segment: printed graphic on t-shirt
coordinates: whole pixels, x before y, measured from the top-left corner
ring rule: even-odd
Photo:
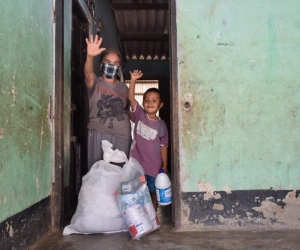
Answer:
[[[138,134],[144,138],[145,139],[149,140],[153,140],[155,139],[157,135],[157,131],[139,121],[137,125],[137,134]]]
[[[114,119],[116,117],[117,121],[121,121],[125,119],[123,109],[124,103],[121,98],[110,95],[101,94],[101,96],[98,102],[97,101],[98,112],[96,116],[100,118],[100,123],[102,124],[106,123],[107,119],[109,119],[109,123],[108,128],[113,129],[113,125]]]
[[[109,95],[110,96],[115,94],[115,92],[109,89],[105,88],[101,86],[100,85],[97,89],[97,92],[105,95]],[[125,93],[120,92],[119,91],[118,96],[122,98],[127,98],[127,93],[123,92]]]

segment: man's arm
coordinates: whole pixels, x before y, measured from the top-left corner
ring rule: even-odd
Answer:
[[[161,146],[161,150],[162,164],[162,168],[166,174],[168,171],[167,167],[168,151],[168,147],[166,146]]]
[[[86,84],[90,87],[92,87],[95,79],[96,78],[95,74],[93,70],[93,66],[94,58],[93,56],[87,55],[86,61],[84,67],[84,71],[86,82]]]
[[[94,57],[98,55],[103,51],[106,49],[104,48],[100,48],[100,46],[102,42],[102,38],[99,38],[98,40],[98,35],[95,36],[95,40],[91,34],[89,39],[86,38],[87,48],[87,56],[86,61],[84,67],[84,71],[86,82],[86,83],[89,87],[93,86],[95,78],[96,77],[94,72],[93,69]]]

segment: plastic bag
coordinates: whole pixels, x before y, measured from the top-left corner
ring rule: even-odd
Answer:
[[[129,231],[122,216],[115,194],[120,187],[122,175],[122,168],[111,164],[102,160],[95,163],[87,174],[82,179],[82,184],[78,198],[78,203],[76,211],[72,218],[70,225],[69,225],[64,228],[63,235],[76,234],[110,233],[125,231]],[[102,144],[105,147],[104,154],[110,153],[105,158],[109,161],[119,162],[127,160],[125,153],[121,151],[117,153],[113,153],[111,147],[109,151],[109,144],[103,141]]]
[[[160,224],[151,200],[151,198],[147,184],[145,178],[143,169],[137,160],[131,157],[127,163],[123,166],[122,180],[121,187],[118,194],[118,199],[119,207],[122,213],[124,219],[131,235],[133,240],[139,240],[143,236],[159,228]]]
[[[110,162],[121,163],[129,161],[126,155],[123,151],[117,150],[119,149],[113,150],[112,147],[113,145],[109,142],[107,140],[103,140],[102,143],[102,148],[104,153],[103,156],[103,160],[106,162]]]

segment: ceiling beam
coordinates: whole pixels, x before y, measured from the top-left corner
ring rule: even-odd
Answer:
[[[119,34],[119,36],[120,40],[124,41],[125,40],[140,40],[138,41],[145,40],[149,40],[153,41],[157,40],[162,41],[167,41],[169,40],[169,36],[168,34],[156,33],[132,33],[128,34]]]
[[[152,10],[150,9],[157,10],[168,10],[168,4],[156,3],[141,3],[137,4],[121,3],[111,3],[111,8],[114,10]]]

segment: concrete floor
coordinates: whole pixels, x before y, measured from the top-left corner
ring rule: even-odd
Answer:
[[[97,250],[101,249],[110,250],[154,250],[181,249],[192,250],[199,249],[204,250],[208,249],[215,250],[228,249],[232,250],[239,249],[249,250],[256,249],[288,250],[287,249],[300,250],[300,230],[292,230],[252,231],[235,231],[179,232],[175,232],[173,226],[171,219],[171,206],[167,206],[162,209],[159,208],[158,214],[162,224],[160,229],[148,235],[142,237],[140,241],[132,241],[128,232],[123,233],[109,234],[85,235],[75,235],[63,236],[62,231],[49,235],[44,239],[31,248],[31,250]]]

